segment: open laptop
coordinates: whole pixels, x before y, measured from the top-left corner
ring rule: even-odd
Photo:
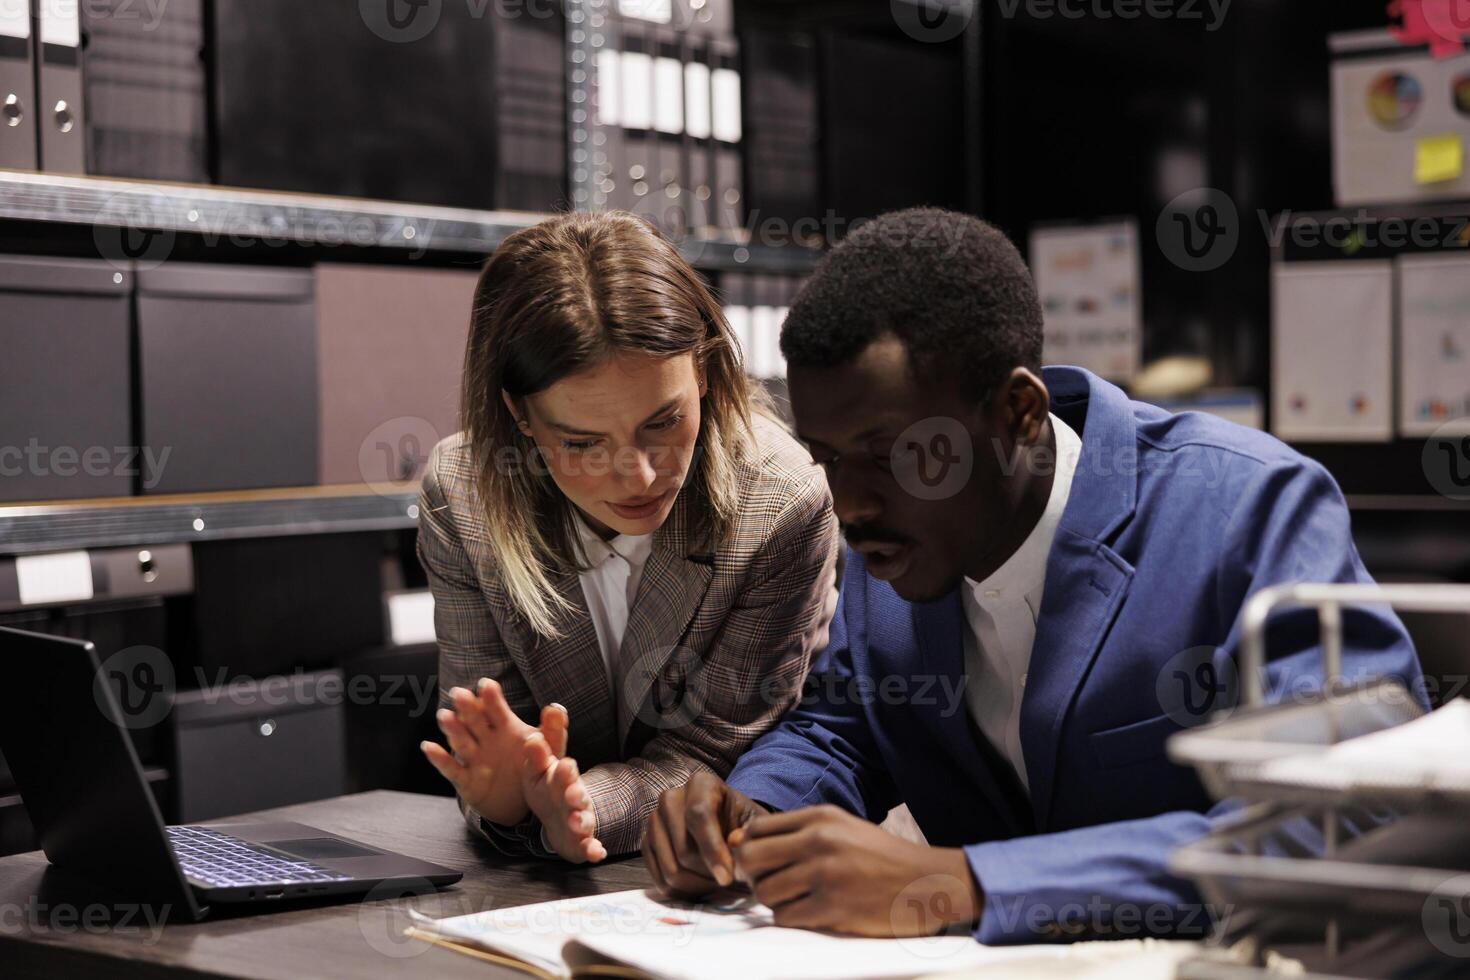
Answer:
[[[400,894],[453,884],[462,873],[293,822],[165,827],[125,725],[111,684],[104,676],[92,643],[0,627],[0,746],[47,857],[53,865],[116,888],[131,900],[166,907],[171,918],[202,919],[212,904],[238,906],[292,899],[360,895],[383,886]]]

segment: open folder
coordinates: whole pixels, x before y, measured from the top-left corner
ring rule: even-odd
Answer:
[[[751,976],[777,980],[826,980],[830,978],[896,978],[975,969],[998,963],[1068,955],[1064,946],[985,947],[967,935],[898,940],[849,937],[774,926],[771,910],[744,894],[722,893],[699,905],[659,899],[644,891],[635,890],[490,911],[436,920],[415,912],[407,934],[540,977],[613,976],[658,978],[662,980],[748,980]]]

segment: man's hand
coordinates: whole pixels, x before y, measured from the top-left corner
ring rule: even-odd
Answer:
[[[498,683],[488,678],[480,678],[476,693],[457,687],[449,691],[453,709],[444,708],[437,711],[436,718],[453,754],[435,742],[421,742],[421,750],[440,773],[453,784],[460,798],[491,822],[504,825],[516,825],[530,813],[522,785],[523,749],[526,738],[537,730],[519,719],[510,708]]]
[[[758,900],[774,909],[776,925],[843,932],[873,937],[907,937],[935,935],[954,922],[970,925],[978,920],[982,906],[980,893],[963,850],[930,847],[905,841],[874,825],[835,807],[825,805],[755,818],[730,838],[740,875],[749,881]]]
[[[769,812],[707,771],[694,775],[685,785],[664,791],[646,826],[642,847],[645,862],[660,892],[691,898],[702,896],[735,881],[735,862],[727,839],[731,833],[755,817]]]

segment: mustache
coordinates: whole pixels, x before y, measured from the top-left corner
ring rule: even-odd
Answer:
[[[860,525],[842,525],[841,531],[849,545],[854,547],[864,544],[903,546],[910,544],[910,540],[897,532],[878,525],[862,524]]]

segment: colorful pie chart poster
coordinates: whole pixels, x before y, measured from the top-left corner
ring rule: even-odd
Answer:
[[[1401,130],[1408,127],[1422,106],[1424,96],[1422,86],[1414,75],[1397,71],[1389,71],[1378,76],[1368,88],[1368,110],[1370,115],[1379,125],[1388,130]]]

